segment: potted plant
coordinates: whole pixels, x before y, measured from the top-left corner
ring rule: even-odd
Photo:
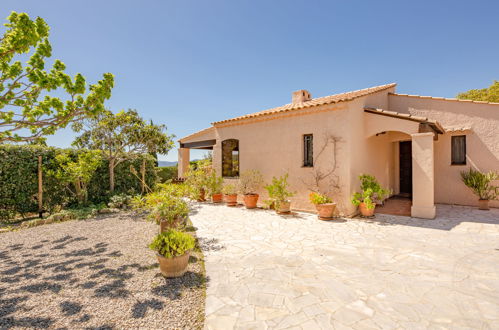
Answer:
[[[227,205],[228,206],[232,207],[237,205],[237,192],[236,188],[234,184],[228,184],[224,185],[222,190],[225,197],[225,201]]]
[[[238,185],[239,192],[244,195],[244,202],[247,209],[252,209],[257,207],[257,203],[258,201],[259,195],[256,193],[263,183],[263,178],[261,174],[258,170],[248,170],[241,173]]]
[[[470,168],[469,171],[465,171],[461,172],[462,182],[467,186],[479,197],[478,205],[480,210],[489,210],[489,201],[496,199],[499,195],[499,186],[494,186],[490,183],[495,180],[499,180],[499,173],[492,171],[485,173]]]
[[[150,249],[156,252],[157,257],[159,264],[161,273],[166,277],[180,277],[185,273],[187,268],[190,254],[190,250],[194,248],[195,244],[194,238],[190,235],[183,232],[170,229],[163,233],[158,234],[153,240],[149,246]]]
[[[164,195],[156,205],[152,209],[149,215],[149,218],[152,219],[160,226],[159,231],[161,233],[168,229],[179,227],[184,221],[189,213],[189,209],[187,203],[182,199],[178,197],[172,196]]]
[[[186,175],[186,184],[190,186],[192,194],[192,198],[193,198],[200,202],[205,201],[205,196],[208,185],[211,169],[210,165],[201,161],[196,167],[192,166],[189,170]]]
[[[213,171],[209,176],[207,182],[207,186],[208,190],[211,195],[212,201],[214,203],[218,203],[222,202],[222,196],[223,178],[218,176],[217,176],[216,172]]]
[[[334,216],[334,212],[336,208],[336,205],[327,195],[316,192],[312,192],[309,196],[310,201],[315,205],[318,213],[318,218],[321,220],[331,220]]]
[[[352,204],[359,207],[360,212],[362,216],[366,217],[370,217],[374,215],[376,205],[376,201],[382,202],[390,193],[390,191],[381,187],[377,181],[375,177],[367,174],[362,174],[358,177],[361,182],[361,188],[362,192],[360,193],[357,192],[353,194],[351,200]]]
[[[288,198],[293,196],[295,194],[287,189],[289,189],[289,185],[287,181],[288,177],[288,173],[278,178],[274,177],[272,179],[272,183],[264,187],[268,193],[269,197],[269,201],[267,201],[267,204],[273,205],[277,213],[281,214],[290,212],[290,205],[291,203]]]

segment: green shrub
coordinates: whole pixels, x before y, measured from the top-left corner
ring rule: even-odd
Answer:
[[[189,212],[189,208],[186,202],[180,198],[173,196],[164,195],[159,201],[152,209],[151,213],[149,214],[149,218],[154,220],[158,224],[163,221],[165,221],[171,224],[175,222],[179,218],[183,219],[186,218]]]
[[[168,182],[173,179],[177,178],[178,174],[178,167],[176,166],[172,166],[168,167],[157,167],[155,168],[157,173],[159,183],[164,183]]]
[[[355,192],[352,196],[351,201],[353,205],[358,206],[362,203],[364,203],[367,209],[374,209],[376,205],[376,201],[383,201],[390,194],[390,190],[382,188],[374,176],[366,174],[362,174],[358,177],[361,182],[361,187],[362,193]]]
[[[42,156],[43,184],[43,208],[50,212],[65,206],[71,206],[77,204],[77,198],[68,190],[66,184],[54,174],[63,169],[57,158],[61,154],[67,154],[73,161],[77,160],[78,156],[82,151],[71,149],[62,149],[50,147],[30,145],[0,145],[0,218],[11,219],[19,214],[24,215],[31,212],[37,212],[38,208],[37,198],[38,186],[38,156]],[[151,155],[140,155],[118,165],[115,171],[115,194],[125,193],[131,196],[142,192],[142,185],[139,179],[131,173],[130,166],[134,167],[139,174],[143,160],[146,161],[145,181],[148,186],[153,187],[157,180],[154,159]],[[107,160],[102,160],[90,179],[87,189],[88,193],[88,203],[108,203],[110,197],[109,190],[109,177],[108,164]]]
[[[462,181],[468,187],[478,196],[480,200],[492,200],[496,199],[499,195],[499,186],[494,186],[490,183],[495,180],[499,180],[499,173],[491,171],[487,173],[483,173],[470,168],[469,171],[465,171],[461,172]]]
[[[265,186],[269,196],[269,200],[265,203],[269,205],[273,204],[278,207],[279,204],[288,200],[288,198],[294,196],[295,193],[289,190],[288,177],[288,173],[278,178],[274,177],[273,176],[271,184]]]
[[[315,205],[325,204],[328,203],[332,203],[332,199],[329,197],[327,195],[315,192],[313,192],[309,194],[309,200]]]
[[[195,239],[190,235],[186,233],[180,231],[172,230],[167,231],[157,235],[149,246],[150,249],[157,252],[160,255],[167,258],[170,258],[183,255],[188,251],[194,248],[195,244]]]

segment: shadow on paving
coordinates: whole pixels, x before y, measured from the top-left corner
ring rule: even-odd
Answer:
[[[50,317],[40,312],[37,317],[23,317],[24,312],[31,310],[33,305],[42,306],[47,295],[59,294],[64,290],[65,295],[72,296],[71,290],[89,290],[89,299],[84,300],[90,303],[105,303],[98,299],[134,299],[126,283],[141,272],[158,268],[158,263],[146,265],[134,263],[111,267],[107,264],[112,258],[123,256],[119,250],[110,251],[108,243],[102,242],[81,249],[81,243],[89,239],[82,236],[75,237],[68,235],[52,241],[45,240],[36,242],[32,245],[14,244],[6,247],[0,254],[0,329],[21,328],[49,328],[58,320],[69,317],[76,328],[85,328],[85,323],[95,317],[85,311],[85,305],[75,299],[66,299],[59,304],[59,310],[50,312]],[[165,307],[164,299],[175,300],[182,298],[182,290],[203,285],[206,280],[203,275],[188,271],[182,278],[168,279],[164,278],[158,273],[160,284],[150,289],[150,295],[159,297],[136,302],[131,311],[123,311],[125,317],[136,318],[144,318],[148,309],[161,310]],[[87,329],[112,329],[110,325],[105,324],[96,328]],[[40,248],[50,252],[37,254]],[[86,275],[78,277],[74,274],[82,275]],[[77,248],[73,245],[78,242]],[[192,262],[197,261],[195,257]]]

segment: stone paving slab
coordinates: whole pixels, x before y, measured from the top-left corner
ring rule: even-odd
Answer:
[[[438,205],[436,220],[426,220],[378,214],[373,220],[353,219],[326,222],[319,221],[315,215],[304,213],[280,216],[269,210],[247,210],[241,207],[231,208],[222,205],[196,204],[192,222],[196,227],[205,253],[208,281],[205,328],[210,329],[313,329],[426,328],[499,329],[499,208],[481,212],[475,208]]]

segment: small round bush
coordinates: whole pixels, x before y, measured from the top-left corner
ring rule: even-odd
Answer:
[[[190,235],[186,233],[172,229],[157,235],[153,240],[149,246],[150,249],[157,252],[160,255],[167,258],[170,258],[183,255],[188,251],[194,248],[195,244],[195,239]]]

